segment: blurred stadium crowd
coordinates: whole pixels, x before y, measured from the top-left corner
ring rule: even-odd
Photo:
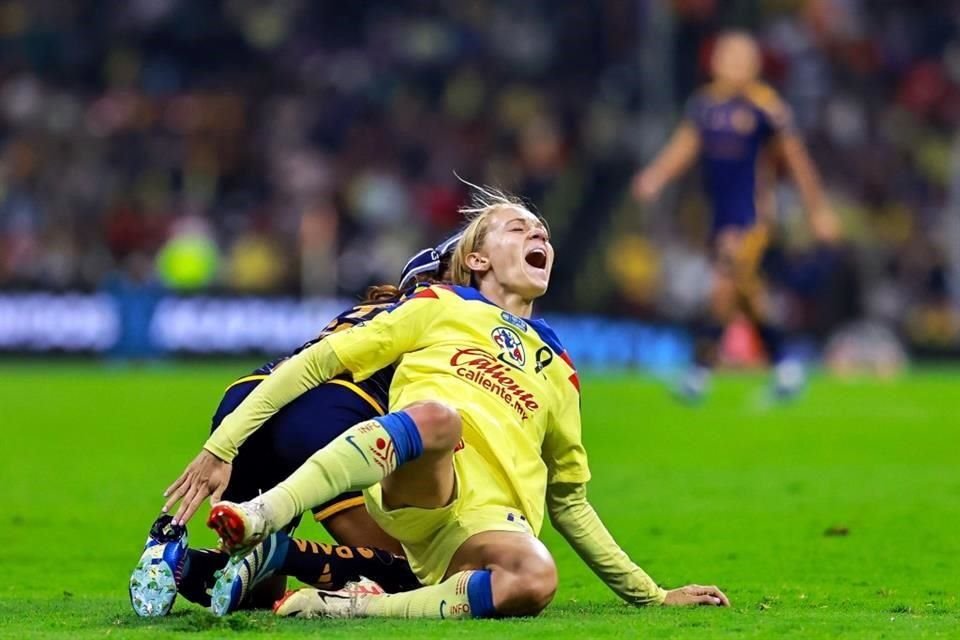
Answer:
[[[769,265],[796,328],[823,334],[856,318],[873,318],[903,330],[916,343],[935,347],[960,345],[960,327],[948,286],[960,260],[958,163],[953,150],[960,111],[960,6],[952,1],[874,3],[863,0],[612,0],[572,3],[549,0],[456,2],[369,0],[363,2],[130,0],[124,1],[5,0],[0,12],[0,288],[97,289],[112,280],[157,281],[172,289],[352,296],[369,283],[393,280],[407,255],[453,230],[465,189],[452,172],[527,196],[550,220],[559,258],[547,307],[684,322],[695,314],[706,280],[707,213],[694,174],[656,210],[643,210],[627,194],[630,175],[663,142],[690,92],[702,81],[705,57],[717,29],[734,26],[754,31],[764,46],[766,77],[791,103],[846,229],[845,247],[813,247],[805,233],[794,193],[777,194],[782,233]]]

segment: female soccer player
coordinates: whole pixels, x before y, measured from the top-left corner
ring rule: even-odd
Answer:
[[[315,455],[284,482],[250,502],[215,504],[208,521],[227,548],[241,553],[299,513],[344,491],[363,488],[368,511],[386,532],[401,542],[415,573],[426,586],[406,593],[384,594],[373,585],[362,583],[337,592],[306,589],[290,594],[275,607],[279,615],[403,617],[482,617],[536,615],[550,603],[557,586],[556,564],[538,537],[546,505],[554,524],[597,575],[620,596],[633,604],[729,604],[725,595],[715,587],[690,586],[666,592],[618,547],[586,499],[585,483],[591,478],[580,436],[579,381],[569,357],[545,321],[531,319],[533,302],[546,292],[554,256],[544,224],[518,201],[484,190],[450,264],[455,287],[432,286],[363,325],[333,335],[297,355],[262,384],[218,428],[204,446],[213,462],[190,465],[175,488],[179,492],[207,492],[213,478],[229,475],[229,462],[245,439],[280,408],[309,389],[347,370],[359,381],[386,365],[398,362],[390,393],[391,414],[356,425]]]
[[[397,544],[368,515],[359,492],[347,492],[313,508],[314,518],[341,544],[337,546],[290,538],[300,514],[264,544],[255,556],[227,567],[228,555],[215,549],[188,549],[184,524],[165,513],[152,525],[144,551],[130,578],[130,599],[135,612],[142,616],[161,616],[169,612],[178,593],[194,603],[210,607],[221,615],[243,606],[270,606],[284,593],[287,574],[325,588],[339,587],[362,575],[375,579],[389,591],[407,590],[419,586]],[[246,442],[233,462],[229,484],[221,492],[229,500],[246,500],[279,483],[319,449],[353,425],[384,414],[393,367],[387,367],[359,384],[345,377],[334,379],[296,398]],[[307,343],[301,350],[338,331],[369,320],[422,283],[437,282],[449,266],[449,256],[459,237],[454,236],[435,249],[425,249],[410,259],[403,269],[398,287],[387,285],[371,288],[364,301],[332,320],[315,340]],[[266,364],[229,385],[212,420],[215,428],[265,379],[290,356]]]
[[[758,82],[762,59],[756,42],[749,34],[735,31],[722,34],[717,40],[711,61],[712,82],[690,98],[681,123],[661,153],[633,178],[633,195],[643,202],[654,202],[668,184],[682,175],[697,158],[701,162],[705,191],[713,211],[711,231],[715,267],[709,314],[697,332],[695,362],[677,389],[682,399],[696,401],[704,395],[724,328],[740,312],[755,325],[774,368],[772,391],[777,398],[791,398],[802,389],[805,377],[801,364],[783,354],[783,330],[769,312],[766,286],[759,269],[767,246],[768,227],[757,205],[763,183],[758,179],[772,159],[781,157],[800,193],[813,234],[825,246],[836,241],[840,228],[820,183],[819,175],[792,123],[791,111],[771,87]]]

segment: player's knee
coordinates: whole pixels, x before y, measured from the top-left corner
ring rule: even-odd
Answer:
[[[542,612],[553,600],[558,584],[557,567],[550,556],[546,558],[533,558],[528,562],[524,562],[515,572],[511,572],[504,584],[505,588],[497,608],[500,615],[517,616],[535,616]]]
[[[441,402],[428,401],[412,405],[405,410],[415,422],[420,433],[425,451],[438,451],[449,452],[459,443],[462,432],[461,418],[455,409]]]

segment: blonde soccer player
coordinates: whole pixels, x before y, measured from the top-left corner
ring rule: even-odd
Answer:
[[[333,592],[305,588],[287,595],[274,609],[281,615],[344,617],[493,617],[537,615],[552,601],[558,582],[555,562],[538,537],[546,510],[555,526],[593,571],[621,598],[636,605],[729,605],[727,597],[716,587],[694,585],[664,591],[616,544],[587,500],[586,483],[591,478],[581,437],[580,385],[574,365],[545,321],[532,318],[533,302],[546,292],[555,255],[544,223],[517,200],[483,189],[467,213],[471,218],[450,263],[454,286],[433,286],[362,325],[335,334],[295,356],[260,385],[219,427],[205,444],[205,453],[182,474],[187,493],[214,491],[241,443],[275,412],[303,392],[345,371],[359,380],[396,361],[387,415],[356,425],[313,456],[285,481],[253,500],[239,504],[224,502],[214,505],[208,521],[228,549],[243,554],[300,512],[346,491],[362,488],[371,517],[401,544],[415,573],[425,587],[402,594],[385,594],[370,582]]]

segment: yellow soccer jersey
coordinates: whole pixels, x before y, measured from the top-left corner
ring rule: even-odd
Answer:
[[[424,290],[364,324],[329,336],[325,341],[358,382],[399,359],[390,390],[390,409],[396,411],[417,401],[436,400],[457,408],[463,420],[463,453],[470,477],[464,478],[480,503],[520,508],[537,535],[543,522],[545,492],[548,483],[586,483],[590,475],[581,436],[579,382],[575,368],[556,337],[545,321],[521,319],[496,306],[473,288],[437,285]]]

